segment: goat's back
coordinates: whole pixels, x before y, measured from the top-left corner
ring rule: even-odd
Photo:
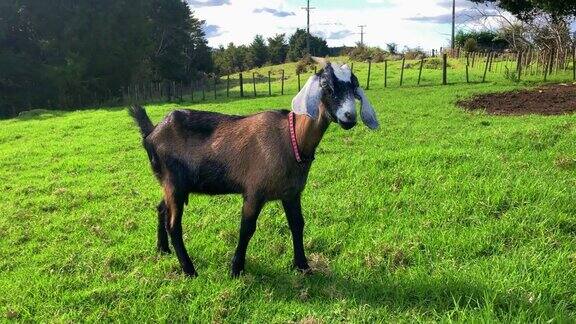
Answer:
[[[178,110],[169,114],[156,128],[148,139],[164,162],[166,171],[170,171],[181,181],[188,191],[212,194],[244,193],[256,190],[271,198],[278,198],[303,188],[307,171],[293,167],[294,160],[291,151],[287,118],[288,111],[270,111],[248,116],[234,116],[217,113],[189,110]]]

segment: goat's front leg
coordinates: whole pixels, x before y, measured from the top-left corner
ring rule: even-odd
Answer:
[[[282,200],[283,207],[285,211],[287,219],[292,235],[294,254],[294,265],[300,272],[308,272],[310,268],[304,251],[303,239],[304,221],[302,214],[301,199],[299,194],[296,198],[290,199]]]
[[[246,251],[250,240],[255,232],[256,228],[257,219],[264,203],[262,199],[250,196],[246,196],[244,199],[240,229],[239,242],[234,256],[232,260],[231,271],[231,276],[236,277],[244,270]]]

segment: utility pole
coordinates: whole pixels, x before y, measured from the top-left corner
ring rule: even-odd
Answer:
[[[452,13],[452,30],[451,47],[453,51],[455,48],[455,29],[456,11],[456,0],[453,0]]]
[[[307,11],[307,52],[309,56],[311,54],[310,35],[310,11],[317,8],[314,7],[310,7],[310,0],[307,0],[307,6],[301,8]]]
[[[364,28],[368,26],[365,25],[361,25],[357,26],[361,29],[361,34],[360,32],[361,37],[361,41],[360,43],[363,47],[364,43]]]

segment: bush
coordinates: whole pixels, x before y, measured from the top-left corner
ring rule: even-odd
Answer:
[[[475,38],[468,38],[465,43],[464,46],[465,51],[469,53],[474,52],[478,50],[478,44]]]
[[[371,60],[376,63],[383,62],[387,57],[387,53],[379,47],[368,47],[363,45],[359,45],[349,51],[348,55],[351,60],[358,61],[364,61]]]
[[[443,60],[440,58],[435,57],[425,60],[424,67],[426,69],[442,69],[443,64]],[[447,67],[450,67],[449,62]]]
[[[508,80],[509,80],[516,83],[520,81],[520,80],[515,70],[513,71],[512,71],[507,67],[505,67],[504,77]]]
[[[313,67],[315,64],[310,55],[306,55],[296,63],[296,74],[300,74],[308,72],[308,69]]]
[[[410,48],[406,47],[404,51],[404,57],[408,60],[420,59],[421,58],[426,57],[426,55],[422,49],[418,47],[416,48]]]

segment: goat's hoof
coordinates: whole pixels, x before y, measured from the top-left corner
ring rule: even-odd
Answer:
[[[312,274],[313,271],[307,263],[299,265],[298,264],[294,264],[294,267],[299,273],[307,275]]]
[[[235,256],[232,258],[231,267],[231,271],[230,273],[231,277],[236,278],[240,276],[244,270],[244,262],[240,262]]]
[[[232,278],[236,278],[240,277],[241,273],[242,275],[243,270],[238,270],[232,269],[230,273],[230,275]]]
[[[233,278],[238,278],[244,271],[244,267],[237,266],[233,263],[231,268],[230,275]]]
[[[198,276],[198,274],[194,268],[188,269],[184,268],[183,271],[186,276],[190,278],[194,278]]]
[[[184,272],[185,276],[189,278],[194,278],[198,277],[198,273],[195,271],[191,271],[193,272]]]
[[[160,254],[170,254],[172,253],[170,249],[166,247],[162,247],[158,246],[157,248],[157,252]]]

